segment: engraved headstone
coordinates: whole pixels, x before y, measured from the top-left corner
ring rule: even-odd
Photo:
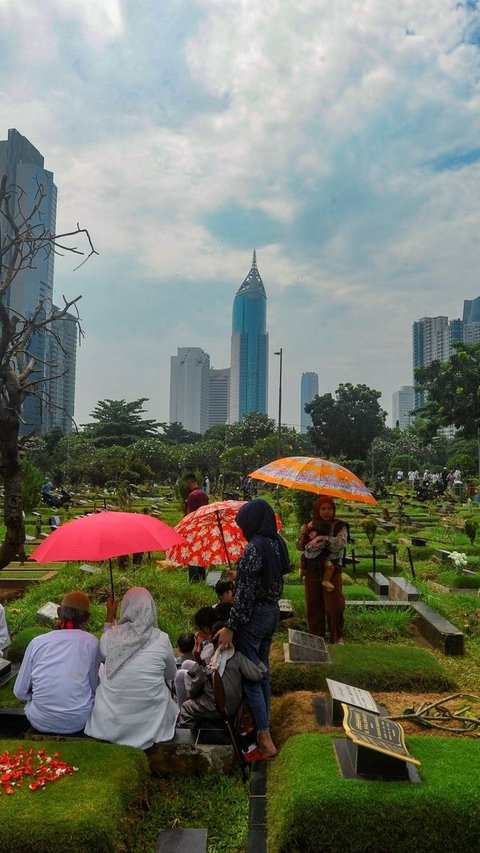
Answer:
[[[79,570],[85,573],[90,574],[97,574],[101,571],[100,567],[84,563],[85,564],[83,564],[79,566]]]
[[[288,629],[288,644],[285,644],[285,659],[289,662],[312,662],[331,663],[330,657],[324,638],[320,637],[296,630]]]
[[[215,571],[209,571],[206,580],[206,585],[214,588],[216,584],[222,577],[222,571],[213,570]]]
[[[401,780],[420,781],[418,774],[412,765],[419,766],[421,762],[411,756],[405,744],[404,730],[399,723],[362,709],[343,704],[344,717],[343,724],[348,740],[336,741],[335,748],[343,774],[348,778],[357,777],[388,781]]]
[[[332,701],[332,720],[333,724],[340,724],[343,720],[343,712],[342,703],[346,704],[369,711],[375,714],[380,714],[380,709],[374,699],[370,692],[350,685],[326,678],[326,682],[329,690]]]
[[[58,621],[58,605],[52,602],[48,602],[38,610],[36,614],[36,621],[43,625],[51,626]]]

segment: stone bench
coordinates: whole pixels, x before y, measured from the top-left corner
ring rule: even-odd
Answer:
[[[445,618],[423,602],[418,602],[412,606],[416,614],[415,622],[423,636],[436,648],[441,650],[446,655],[464,655],[464,638],[463,633]]]
[[[198,743],[197,733],[187,729],[177,729],[174,736],[170,741],[155,744],[145,751],[152,772],[170,775],[184,774],[213,773],[227,774],[232,770],[235,763],[235,758],[231,744],[226,742],[224,737],[222,743]],[[215,742],[216,738],[212,731],[210,740]],[[208,731],[202,729],[200,733]],[[222,729],[222,735],[226,734]]]
[[[379,572],[369,572],[367,576],[367,583],[370,589],[371,589],[378,595],[384,596],[388,596],[389,592],[389,583],[388,578]]]
[[[163,830],[159,835],[157,840],[156,853],[206,853],[207,849],[207,829],[199,828],[184,829],[176,827]]]
[[[380,600],[347,600],[346,603],[347,608],[356,608],[379,609],[383,608],[398,609],[403,609],[411,606],[408,601],[384,599]]]
[[[30,725],[24,713],[23,708],[11,708],[0,708],[0,738],[21,738]]]
[[[401,577],[389,577],[389,590],[388,595],[391,600],[411,602],[412,601],[418,601],[421,596],[421,592],[415,587],[405,578],[400,576]]]

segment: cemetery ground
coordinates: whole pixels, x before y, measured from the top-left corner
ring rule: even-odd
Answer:
[[[415,846],[418,853],[476,849],[480,827],[478,780],[480,776],[480,741],[475,735],[448,735],[407,722],[402,723],[409,753],[420,761],[420,783],[349,780],[341,776],[332,743],[344,735],[341,727],[320,727],[314,714],[313,699],[327,694],[326,677],[366,690],[393,716],[427,701],[458,692],[479,694],[480,690],[480,568],[478,545],[470,543],[462,527],[467,519],[480,520],[480,511],[473,505],[455,504],[449,513],[434,504],[417,505],[405,495],[400,505],[396,499],[381,503],[391,519],[384,527],[381,509],[340,506],[339,515],[350,523],[353,542],[349,544],[344,589],[347,600],[345,645],[330,647],[331,665],[285,663],[283,651],[288,627],[305,630],[303,591],[297,570],[286,577],[285,596],[293,603],[295,615],[278,630],[272,650],[272,732],[280,749],[278,758],[268,766],[267,795],[268,850],[272,853],[369,850],[402,853]],[[20,746],[59,754],[79,771],[42,790],[31,792],[26,784],[12,795],[0,794],[0,847],[14,851],[125,851],[154,853],[159,831],[172,826],[208,828],[208,853],[239,853],[247,848],[249,793],[239,774],[165,775],[152,777],[143,751],[88,741],[32,741],[2,741],[2,751]],[[9,626],[14,633],[10,657],[17,662],[30,638],[40,630],[35,613],[46,601],[58,602],[64,590],[82,587],[92,598],[91,632],[101,634],[109,585],[106,565],[96,575],[81,572],[77,563],[48,567],[39,574],[34,563],[37,576],[17,597],[8,600],[12,588],[3,590]],[[160,625],[173,639],[190,627],[192,614],[203,604],[214,603],[213,590],[204,584],[188,585],[185,570],[159,570],[154,560],[114,574],[118,599],[132,584],[148,587],[157,601]],[[372,544],[376,548],[376,573],[406,577],[421,592],[423,600],[464,633],[464,655],[447,655],[430,645],[419,632],[412,607],[370,607],[377,598],[367,580],[372,568]],[[291,493],[284,493],[278,506],[292,558],[299,564],[294,545],[298,530]],[[462,575],[441,551],[466,553],[470,575]],[[173,526],[180,517],[178,504],[160,503],[160,518]],[[10,681],[0,689],[0,707],[17,707]],[[379,518],[372,543],[366,537],[364,521]],[[12,566],[0,574],[0,581],[16,573]],[[397,548],[395,571],[391,547]],[[26,531],[33,535],[33,517]],[[412,577],[409,549],[416,577]],[[52,570],[47,580],[42,580],[48,568]],[[422,537],[426,544],[412,544]],[[352,547],[357,559],[351,563]]]

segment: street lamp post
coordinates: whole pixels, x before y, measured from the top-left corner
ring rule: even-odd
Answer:
[[[278,405],[278,429],[277,446],[278,458],[282,457],[281,456],[281,426],[282,404],[282,377],[283,355],[283,350],[281,347],[280,350],[274,353],[274,355],[279,356],[279,382]]]

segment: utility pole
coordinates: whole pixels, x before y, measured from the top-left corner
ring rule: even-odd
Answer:
[[[279,356],[279,382],[278,405],[278,431],[277,446],[278,458],[281,458],[281,428],[282,406],[282,377],[283,355],[283,350],[281,347],[280,350],[274,353],[274,355]]]

